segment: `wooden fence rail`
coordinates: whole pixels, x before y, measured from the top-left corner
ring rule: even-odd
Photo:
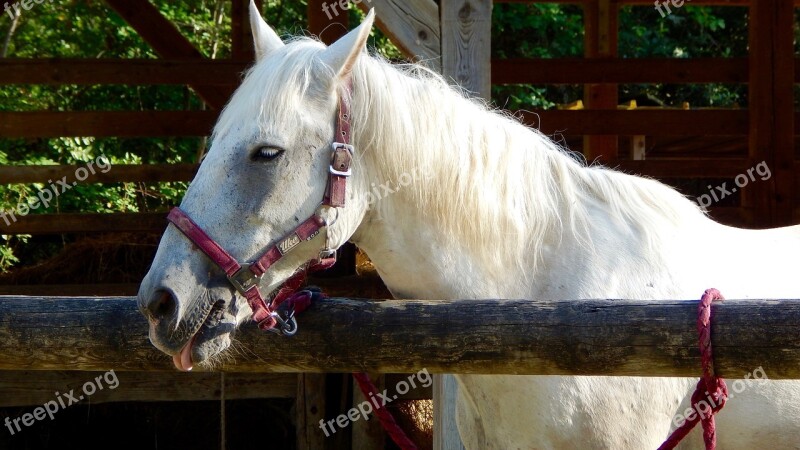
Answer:
[[[519,300],[375,301],[336,298],[321,302],[300,316],[300,331],[294,338],[283,338],[246,325],[236,337],[242,350],[222,366],[222,370],[241,372],[413,372],[424,368],[433,373],[652,376],[698,376],[700,364],[697,346],[695,301],[584,300],[551,302]],[[138,371],[173,370],[170,358],[154,349],[147,340],[147,326],[132,297],[91,298],[23,297],[0,297],[0,370],[97,370]],[[760,366],[773,379],[800,379],[800,300],[729,300],[715,306],[712,325],[715,362],[718,373],[727,378],[738,378]]]

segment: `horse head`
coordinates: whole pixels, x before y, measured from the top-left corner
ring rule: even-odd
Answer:
[[[254,282],[265,298],[308,261],[318,257],[321,251],[332,252],[353,235],[366,210],[358,200],[364,180],[350,146],[353,169],[345,191],[347,206],[325,202],[332,165],[332,144],[340,140],[336,133],[341,103],[347,100],[349,78],[365,48],[374,17],[372,11],[361,25],[328,47],[309,38],[286,43],[267,25],[251,1],[250,13],[257,60],[222,113],[215,127],[211,146],[180,205],[184,220],[192,221],[235,261],[247,264],[274,247],[280,254]],[[148,320],[150,340],[157,348],[172,356],[177,369],[190,370],[194,364],[211,361],[231,345],[231,333],[254,313],[240,289],[231,284],[232,275],[207,255],[203,247],[187,238],[173,219],[161,240],[151,267],[141,284],[138,295],[139,307]],[[283,239],[309,217],[319,222],[321,231],[290,242]]]

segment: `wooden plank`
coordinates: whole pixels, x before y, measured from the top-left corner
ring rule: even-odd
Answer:
[[[446,77],[478,97],[490,98],[491,78],[491,22],[492,0],[440,0],[441,36],[442,73]]]
[[[722,6],[747,6],[751,0],[691,0],[691,5]],[[582,4],[589,3],[596,0],[494,0],[495,3],[520,3],[524,4],[537,3],[577,4]],[[613,0],[613,2],[622,5],[644,5],[653,6],[653,0]],[[800,4],[800,0],[798,0],[798,4]]]
[[[230,96],[241,81],[241,74],[247,67],[248,63],[226,60],[186,60],[122,59],[13,58],[0,60],[0,85],[17,84],[50,84],[54,85],[69,84],[96,85],[94,84],[157,85],[190,84],[215,85],[225,89],[226,95]]]
[[[441,29],[439,19],[439,8],[434,0],[372,0],[368,2],[360,2],[359,7],[365,11],[373,7],[377,10],[376,24],[407,57],[414,61],[422,63],[431,69],[438,72],[442,72],[441,45]]]
[[[325,373],[302,373],[297,375],[297,388],[296,405],[297,423],[296,427],[297,445],[298,450],[323,450],[329,448],[324,432],[320,425],[320,421],[325,419],[326,403],[326,384]]]
[[[113,213],[109,214],[95,213],[82,214],[78,213],[44,214],[35,214],[24,216],[16,216],[16,221],[10,220],[7,225],[4,219],[0,219],[0,230],[5,234],[31,234],[35,235],[96,232],[162,232],[166,227],[166,211],[157,213]]]
[[[204,59],[203,55],[183,36],[173,24],[162,15],[154,5],[147,0],[106,0],[106,3],[132,27],[136,30],[140,37],[152,47],[158,55],[164,58],[197,60]],[[226,89],[213,86],[194,84],[191,86],[199,96],[211,107],[215,109],[222,109],[231,95]]]
[[[773,79],[772,73],[774,69],[772,28],[774,24],[775,5],[771,2],[755,2],[750,8],[748,17],[749,41],[749,89],[748,94],[750,115],[749,130],[749,143],[748,154],[751,159],[766,162],[771,167],[773,162],[772,156],[775,143]],[[755,225],[759,227],[770,227],[773,222],[771,211],[774,179],[742,191],[742,206],[753,208],[755,213]]]
[[[51,285],[47,284],[27,285],[0,285],[0,295],[14,295],[19,296],[23,295],[50,296],[136,296],[140,285],[132,283],[99,283],[97,284],[67,284]]]
[[[456,403],[458,388],[457,382],[454,375],[433,375],[433,424],[434,428],[433,439],[433,446],[434,450],[464,450],[464,446],[460,439],[455,418],[456,416]]]
[[[150,164],[128,165],[119,164],[110,166],[105,173],[95,166],[95,172],[82,181],[75,180],[75,171],[82,167],[86,168],[86,165],[47,165],[13,166],[0,166],[0,184],[29,183],[45,183],[62,179],[65,175],[68,181],[76,181],[80,183],[146,182],[157,182],[190,181],[194,176],[199,165],[193,164],[179,163],[181,164]]]
[[[710,177],[733,178],[742,173],[746,173],[747,169],[753,167],[757,164],[745,159],[719,159],[694,159],[672,160],[623,160],[609,161],[606,165],[611,168],[632,174],[658,178],[706,178]]]
[[[609,0],[600,0],[584,5],[584,53],[587,58],[608,58],[617,56],[617,37],[618,7]],[[600,135],[584,135],[583,152],[587,160],[603,162],[618,158],[619,137],[605,133]],[[616,110],[618,102],[618,86],[614,84],[602,84],[592,83],[584,86],[584,102],[588,110]]]
[[[492,0],[440,0],[441,59],[443,76],[460,86],[474,96],[483,98],[487,101],[491,100],[491,36]],[[454,384],[444,385],[446,392],[439,392],[439,399],[434,398],[434,409],[439,404],[439,421],[454,421],[455,411],[450,402],[443,403],[443,399],[455,398],[457,392]],[[434,442],[445,443],[448,448],[459,448],[461,444],[460,437],[454,427],[434,427]]]
[[[492,84],[576,84],[599,83],[744,83],[748,81],[747,58],[705,58],[689,59],[667,58],[623,59],[606,57],[608,58],[536,58],[492,59]]]
[[[591,134],[668,136],[718,135],[743,136],[748,132],[748,111],[744,110],[577,110],[546,110],[544,111],[517,111],[513,113],[528,125],[541,130],[545,134],[551,135],[557,133],[574,136]],[[697,125],[702,123],[702,129]]]
[[[415,372],[424,368],[430,373],[646,376],[672,376],[695,377],[700,365],[696,331],[697,301],[593,300],[551,301],[525,300],[402,300],[372,301],[332,298],[315,304],[299,318],[299,333],[290,339],[261,331],[252,323],[238,329],[237,340],[248,352],[247,357],[224,362],[216,370],[243,372]],[[148,326],[138,310],[135,298],[72,298],[0,297],[0,370],[99,370],[134,371],[173,370],[171,358],[152,347],[147,338]],[[800,320],[800,300],[728,300],[715,306],[713,319],[715,366],[720,376],[734,379],[761,365],[772,379],[800,379],[800,336],[795,329]]]
[[[231,0],[231,45],[232,49],[231,54],[232,59],[240,61],[252,62],[255,58],[253,39],[249,18],[249,4],[250,0]],[[258,11],[262,11],[262,0],[255,0]]]
[[[115,371],[103,379],[103,385],[106,389],[96,391],[88,401],[94,404],[101,403],[139,401],[151,402],[162,401],[195,401],[218,400],[220,396],[220,374],[215,373],[145,372],[135,372]],[[39,405],[54,399],[54,392],[69,392],[70,388],[79,393],[83,384],[94,380],[98,376],[102,376],[107,372],[67,371],[0,371],[0,407],[13,407]],[[225,400],[269,398],[294,398],[296,394],[297,375],[292,374],[225,373]]]
[[[731,226],[746,228],[753,228],[754,219],[752,208],[744,207],[718,207],[712,206],[709,210],[709,215],[716,221]]]
[[[751,4],[751,0],[691,0],[691,5],[714,6],[747,6]],[[522,3],[526,4],[533,3],[548,3],[571,4],[581,4],[588,3],[595,0],[494,0],[495,3]],[[613,2],[622,5],[642,5],[653,6],[653,0],[613,0]],[[800,6],[800,0],[794,0],[795,5]]]
[[[772,78],[773,114],[772,121],[774,140],[772,160],[769,166],[772,170],[772,179],[774,190],[771,195],[772,226],[786,226],[794,224],[793,217],[796,173],[794,169],[795,152],[794,147],[794,122],[795,118],[794,97],[795,64],[794,51],[794,19],[795,11],[792,0],[776,0],[770,30],[773,36],[773,68],[769,71]]]
[[[206,136],[210,134],[218,115],[217,111],[82,111],[63,112],[38,111],[34,112],[0,112],[0,138],[51,137],[155,137],[178,136]]]

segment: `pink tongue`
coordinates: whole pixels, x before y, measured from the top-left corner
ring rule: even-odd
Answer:
[[[178,370],[185,371],[191,371],[193,367],[192,363],[191,354],[192,347],[195,337],[193,336],[187,343],[179,353],[173,356],[173,362],[175,366]]]

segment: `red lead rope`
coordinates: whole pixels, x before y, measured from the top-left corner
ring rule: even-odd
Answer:
[[[383,428],[397,446],[402,450],[417,450],[418,448],[405,433],[403,429],[398,425],[391,413],[382,402],[378,400],[378,390],[366,373],[352,373],[353,377],[357,382],[365,398],[372,403],[373,409]],[[301,270],[287,280],[279,289],[272,302],[275,308],[285,302],[295,313],[299,313],[310,307],[311,301],[328,297],[316,290],[298,290],[305,280],[307,272],[325,269],[324,263],[320,265],[312,265],[306,270]]]
[[[378,392],[376,387],[369,378],[366,373],[353,373],[353,377],[357,382],[365,398],[371,401],[375,412],[383,428],[391,438],[395,444],[403,450],[417,450],[417,447],[410,439],[396,422],[394,418],[386,408],[376,397]]]
[[[703,430],[703,436],[706,450],[714,450],[716,446],[716,432],[714,415],[724,406],[728,396],[727,386],[722,378],[717,377],[714,370],[711,340],[711,305],[714,300],[725,300],[717,289],[707,289],[701,298],[698,307],[698,314],[697,327],[699,335],[699,345],[701,353],[702,376],[691,398],[694,412],[692,419],[687,418],[683,425],[677,428],[657,450],[670,450],[675,448],[681,441],[694,427],[700,420]],[[706,413],[700,413],[699,402],[703,401],[707,405],[706,398],[711,400],[712,409]]]

